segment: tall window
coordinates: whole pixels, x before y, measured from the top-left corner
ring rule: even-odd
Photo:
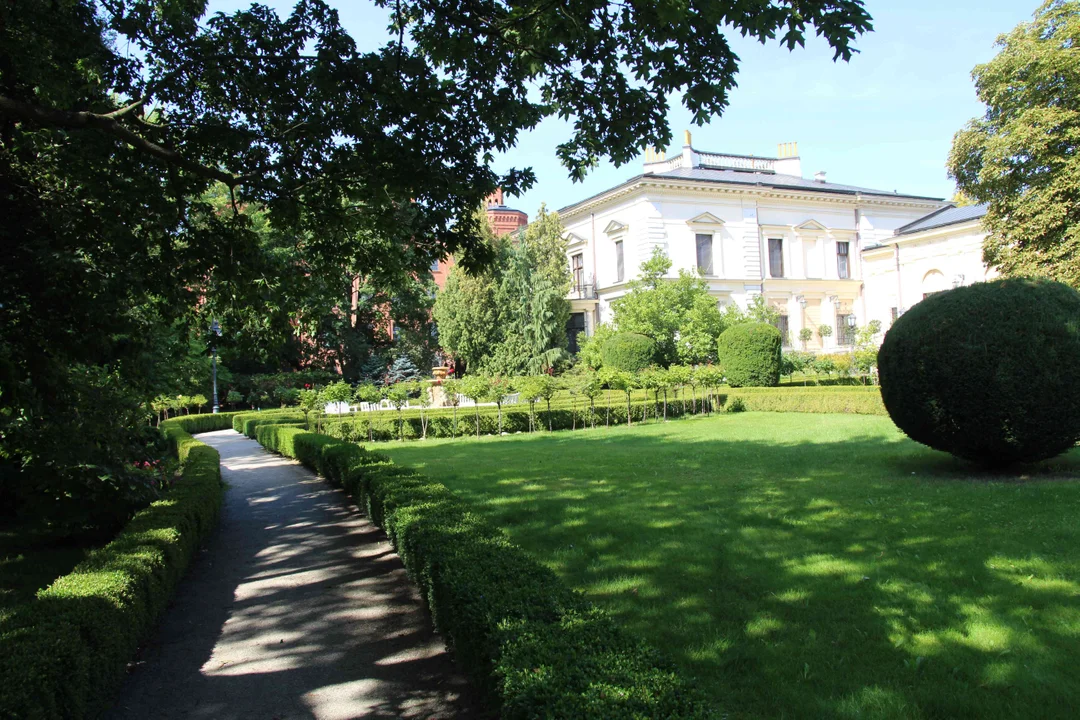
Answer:
[[[899,315],[897,307],[890,307],[891,322],[895,323]]]
[[[840,346],[849,346],[854,344],[854,332],[853,315],[849,314],[838,314],[836,317],[836,332],[837,344]]]
[[[700,272],[706,276],[710,276],[714,275],[713,260],[713,236],[709,234],[696,234],[697,266]]]
[[[433,273],[438,272],[440,265],[440,260],[436,259],[432,263],[429,270]]]
[[[780,238],[771,238],[768,240],[769,254],[769,260],[770,276],[774,278],[780,278],[784,277],[783,255],[783,240]]]
[[[837,242],[837,265],[838,277],[841,279],[846,279],[850,277],[849,266],[849,242]]]
[[[615,241],[616,265],[617,273],[616,282],[623,282],[625,278],[624,267],[624,261],[623,240]]]
[[[583,261],[583,254],[579,253],[572,256],[572,270],[574,285],[577,292],[581,293],[584,287],[585,281]]]
[[[787,314],[781,314],[778,318],[776,326],[781,333],[782,341],[782,345],[785,347],[790,347],[791,343],[789,332],[789,319]]]

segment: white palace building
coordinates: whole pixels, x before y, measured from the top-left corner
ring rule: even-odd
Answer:
[[[958,207],[939,199],[832,183],[820,172],[812,180],[803,177],[796,144],[782,144],[776,158],[724,154],[694,150],[688,131],[681,154],[669,159],[655,152],[647,152],[643,172],[620,185],[559,210],[568,238],[568,258],[573,275],[571,323],[568,332],[573,341],[579,331],[591,335],[598,324],[612,320],[611,302],[626,292],[628,282],[638,276],[640,264],[651,256],[654,247],[662,247],[673,261],[672,278],[682,269],[702,272],[719,304],[736,303],[744,309],[756,294],[779,309],[786,343],[801,347],[799,331],[806,326],[815,330],[807,349],[827,352],[851,347],[852,328],[876,319],[887,329],[896,316],[929,294],[990,277],[981,259],[983,206]],[[816,329],[823,324],[835,329],[831,336],[821,339]]]

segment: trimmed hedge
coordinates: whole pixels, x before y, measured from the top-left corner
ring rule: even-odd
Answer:
[[[640,372],[654,363],[656,354],[656,344],[652,339],[644,335],[633,333],[619,333],[610,337],[601,347],[601,354],[603,366],[629,372]]]
[[[254,437],[248,434],[245,423],[251,420],[263,422],[275,417],[290,417],[289,422],[298,422],[306,419],[305,413],[295,408],[272,409],[257,411],[244,411],[231,413],[231,428],[237,432]]]
[[[718,337],[718,363],[723,369],[728,384],[733,388],[746,387],[775,387],[779,382],[782,352],[782,338],[779,330],[769,323],[739,323],[727,329]]]
[[[879,353],[879,372],[885,406],[896,425],[915,441],[985,466],[995,467],[1050,458],[1074,447],[1080,438],[1080,293],[1066,285],[1048,280],[1004,279],[953,289],[922,300],[899,318],[887,332]]]
[[[652,650],[617,626],[611,618],[561,582],[554,573],[507,540],[504,533],[470,510],[469,505],[444,486],[357,445],[300,429],[274,425],[259,429],[267,448],[297,459],[347,491],[375,523],[384,528],[430,608],[435,625],[494,713],[503,718],[695,718],[711,716],[697,692]]]
[[[306,418],[303,412],[283,413],[276,412],[271,414],[258,414],[252,415],[246,414],[241,418],[234,419],[234,428],[238,421],[242,428],[238,431],[252,439],[256,439],[256,431],[258,427],[265,425],[279,424],[298,425],[306,425]]]
[[[183,462],[181,478],[165,497],[136,514],[112,542],[88,555],[74,570],[39,592],[35,600],[15,608],[0,620],[0,716],[33,719],[93,717],[105,707],[123,679],[127,663],[154,626],[201,541],[216,522],[223,494],[218,452],[192,438],[189,430],[203,431],[230,427],[228,414],[185,416],[164,421],[161,427]]]
[[[833,413],[846,413],[880,415],[888,415],[877,388],[819,388],[809,387],[804,389],[800,388],[741,388],[720,393],[721,403],[726,407],[735,399],[741,400],[745,411],[764,412]]]

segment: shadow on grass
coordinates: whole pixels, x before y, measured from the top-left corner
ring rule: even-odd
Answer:
[[[1072,717],[1080,699],[1080,511],[1079,453],[1010,476],[977,474],[960,462],[907,441],[885,419],[749,414],[616,431],[387,448],[396,461],[415,464],[473,501],[518,542],[673,658],[733,717],[1031,717]]]

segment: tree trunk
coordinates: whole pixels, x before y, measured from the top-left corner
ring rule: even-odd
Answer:
[[[627,391],[626,396],[627,394],[627,405],[628,413],[627,417],[628,421],[628,426],[632,426],[632,419],[631,396],[631,391]]]
[[[665,387],[664,394],[664,416],[663,418],[666,423],[667,420],[667,413],[668,397],[667,390]]]
[[[552,432],[552,419],[550,407],[550,398],[546,399],[548,422],[549,428],[549,432]]]

